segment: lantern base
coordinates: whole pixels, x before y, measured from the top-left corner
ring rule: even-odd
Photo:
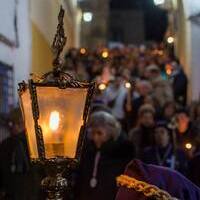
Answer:
[[[64,177],[63,178],[61,173],[58,173],[54,175],[53,174],[48,176],[43,179],[41,183],[42,187],[47,195],[47,196],[46,200],[63,200],[63,194],[66,189],[68,184],[67,185],[67,181]]]
[[[42,164],[46,171],[47,175],[41,182],[41,185],[47,197],[46,200],[61,200],[63,199],[63,195],[66,190],[68,185],[69,185],[67,179],[62,176],[65,170],[70,171],[71,168],[72,170],[74,166],[74,162],[71,160],[64,159],[60,158],[54,158],[56,159],[47,160],[44,162]]]

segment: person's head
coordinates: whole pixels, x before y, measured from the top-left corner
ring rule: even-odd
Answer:
[[[173,101],[169,101],[168,103],[167,101],[164,105],[163,110],[163,114],[166,119],[171,119],[174,115],[176,111],[176,105]]]
[[[178,126],[179,132],[183,133],[188,129],[190,120],[189,114],[187,110],[185,109],[179,109],[177,112],[176,117]]]
[[[116,74],[115,76],[114,85],[117,89],[118,88],[121,86],[123,79],[121,75],[120,74]]]
[[[155,142],[157,146],[165,148],[163,147],[166,147],[168,144],[169,146],[170,138],[169,130],[168,130],[166,122],[159,122],[156,124],[155,133]]]
[[[110,140],[117,140],[117,139],[119,136],[121,131],[121,127],[119,122],[117,121],[113,115],[104,111],[97,111],[99,112],[94,112],[90,117],[88,127],[88,131],[89,131],[88,135],[89,139],[93,141],[96,147],[99,148],[105,143]]]
[[[144,97],[145,97],[150,94],[152,90],[152,86],[150,82],[143,80],[142,81],[138,81],[136,84],[138,85],[136,85],[138,89],[139,94]]]
[[[24,124],[22,115],[21,111],[19,107],[12,109],[9,114],[9,125],[8,123],[10,130],[10,131],[12,135],[16,135],[24,131],[25,127],[24,129]]]
[[[146,76],[149,80],[153,80],[160,76],[160,70],[158,66],[154,64],[153,64],[149,66],[148,66],[145,71]]]
[[[149,104],[144,104],[144,105],[140,107],[138,115],[139,115],[139,125],[141,125],[147,127],[153,127],[155,122],[154,118],[155,114],[155,110],[153,106]]]

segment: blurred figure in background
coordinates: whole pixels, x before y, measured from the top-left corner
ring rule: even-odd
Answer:
[[[193,122],[194,123],[200,123],[200,101],[196,101],[198,102],[192,102],[191,106],[190,107],[190,115],[191,119]]]
[[[38,167],[33,168],[29,160],[28,148],[26,140],[24,124],[20,108],[16,107],[18,108],[13,109],[9,114],[8,126],[10,131],[10,137],[4,140],[0,145],[0,177],[1,189],[4,193],[4,199],[7,200],[40,200],[40,184],[41,178],[38,173]]]
[[[168,128],[167,123],[166,121],[158,121],[155,128],[155,136],[154,134],[155,140],[155,145],[150,147],[147,147],[144,151],[142,159],[145,163],[168,167],[172,169],[178,170],[180,172],[184,174],[186,174],[187,164],[187,160],[184,151],[180,150],[173,146],[173,143],[170,131]]]
[[[136,158],[141,158],[143,151],[144,148],[151,146],[154,144],[154,137],[155,119],[155,110],[153,106],[149,104],[145,104],[139,109],[138,120],[138,125],[137,127],[132,129],[129,133],[129,139],[134,146],[135,144]]]
[[[22,117],[21,112],[19,108],[16,108],[9,113],[10,119],[8,125],[9,123],[10,132],[11,136],[2,142],[0,146],[0,162],[1,160],[0,170],[1,182],[3,189],[5,192],[6,199],[17,200],[27,200],[28,197],[26,192],[24,192],[24,188],[26,188],[27,175],[30,166],[28,157],[27,146],[25,136],[25,132]]]
[[[168,122],[169,123],[175,115],[176,113],[176,105],[174,101],[169,101],[165,103],[162,110],[161,109],[160,119],[162,119]]]
[[[174,97],[175,99],[180,105],[185,106],[187,101],[187,91],[188,81],[186,76],[178,59],[174,59],[171,64],[173,66],[172,81],[172,85]]]
[[[193,145],[193,156],[189,163],[188,171],[188,175],[192,182],[194,182],[199,188],[200,186],[200,124],[196,124],[195,129],[196,136],[194,137],[192,145]]]
[[[131,144],[121,132],[121,127],[118,121],[110,114],[106,112],[102,111],[98,111],[93,113],[90,117],[89,121],[88,134],[88,139],[86,143],[85,149],[82,160],[77,185],[77,200],[103,200],[114,200],[117,191],[117,187],[116,183],[115,178],[122,173],[126,165],[133,157],[133,148]]]
[[[118,74],[115,76],[115,80],[106,88],[104,95],[104,98],[107,106],[112,110],[112,114],[118,119],[123,127],[127,126],[124,120],[125,118],[124,103],[127,92],[126,88],[124,86],[124,81],[120,74]]]
[[[194,133],[192,131],[192,126],[193,126],[189,116],[188,110],[183,108],[181,108],[177,111],[176,116],[176,121],[177,125],[176,134],[176,138],[177,144],[180,148],[185,149],[186,142],[187,143],[191,143],[192,138]]]
[[[141,81],[136,81],[136,85],[134,88],[134,84],[130,89],[128,94],[127,92],[126,98],[124,102],[125,106],[125,110],[128,118],[129,128],[136,126],[138,117],[138,112],[140,108],[143,104],[147,103],[149,99],[149,97],[152,91],[152,86],[150,82],[143,80]],[[127,103],[130,103],[129,108],[127,107]]]

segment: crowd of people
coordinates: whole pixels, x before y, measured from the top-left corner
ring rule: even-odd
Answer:
[[[200,102],[187,103],[188,79],[178,59],[167,51],[164,47],[154,44],[149,45],[133,46],[109,49],[105,48],[99,48],[93,51],[82,48],[69,50],[65,58],[65,67],[66,71],[75,74],[79,80],[94,81],[97,83],[97,90],[92,101],[91,115],[87,137],[88,141],[82,169],[83,169],[80,184],[84,186],[79,190],[80,199],[105,199],[105,195],[109,199],[113,199],[115,184],[115,178],[118,174],[123,173],[123,169],[131,159],[136,158],[146,163],[167,167],[179,171],[200,187],[199,161],[200,113]]]
[[[178,59],[172,55],[162,45],[152,44],[147,45],[131,46],[110,49],[102,47],[92,50],[83,48],[77,49],[73,48],[66,53],[63,67],[66,72],[75,76],[78,80],[85,81],[96,81],[97,88],[92,101],[86,136],[85,145],[79,170],[75,172],[74,194],[69,198],[80,200],[99,200],[103,199],[114,200],[117,192],[116,177],[123,173],[127,165],[131,160],[136,158],[148,164],[152,164],[169,168],[178,171],[187,177],[198,186],[200,186],[200,101],[194,102],[188,104],[187,98],[188,84],[188,79]],[[20,169],[21,173],[28,170],[28,160],[24,159],[19,156],[23,163]],[[5,140],[1,143],[0,154],[0,159],[6,159],[4,153]],[[6,169],[12,172],[18,170],[15,165]],[[8,155],[14,163],[15,155]],[[23,132],[18,126],[16,131]]]

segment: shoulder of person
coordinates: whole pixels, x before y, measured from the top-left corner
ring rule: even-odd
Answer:
[[[151,146],[144,148],[143,152],[144,154],[149,153],[151,153],[155,151],[155,148]]]
[[[147,183],[155,185],[161,189],[166,190],[173,196],[174,196],[180,199],[187,199],[196,200],[200,199],[200,189],[189,180],[181,174],[178,172],[165,167],[155,166],[157,165],[146,164],[142,162],[139,160],[132,160],[128,165],[125,171],[125,174],[131,177],[133,177],[139,180],[147,182]]]

